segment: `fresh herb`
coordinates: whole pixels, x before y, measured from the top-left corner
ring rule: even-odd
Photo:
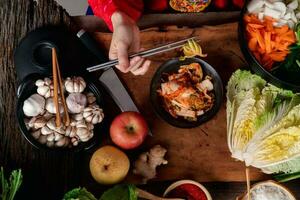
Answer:
[[[65,194],[63,200],[97,200],[94,196],[93,194],[92,194],[84,188],[78,187],[80,188],[76,188],[70,191]]]
[[[120,185],[117,185],[103,193],[103,194],[100,199],[101,200],[137,200],[138,198],[135,186],[130,184],[124,184]]]
[[[117,185],[103,193],[103,194],[100,198],[100,200],[136,200],[138,199],[138,195],[135,186],[130,184],[120,184],[122,185]],[[78,188],[73,189],[65,194],[63,200],[97,200],[94,195],[89,192],[84,188]]]
[[[8,181],[5,177],[3,167],[1,167],[0,176],[1,184],[1,188],[2,194],[0,194],[0,199],[3,200],[13,200],[17,192],[21,185],[23,177],[22,174],[21,169],[12,171]]]

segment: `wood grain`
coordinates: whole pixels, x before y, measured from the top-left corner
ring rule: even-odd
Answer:
[[[153,133],[155,135],[146,142],[148,147],[155,144],[161,144],[168,148],[168,154],[169,164],[159,170],[158,180],[164,180],[190,178],[199,181],[245,181],[245,167],[243,163],[233,160],[227,147],[225,99],[221,109],[213,119],[197,128],[193,129],[181,129],[173,127],[157,117],[154,113],[149,100],[150,83],[153,75],[161,63],[178,55],[178,52],[174,51],[152,57],[153,62],[148,73],[143,76],[134,76],[130,74],[119,74],[122,78],[138,107],[147,118]],[[208,55],[204,60],[211,64],[219,73],[225,86],[233,71],[246,65],[246,64],[240,51],[237,39],[237,23],[224,24],[226,25],[208,26],[193,29],[185,28],[169,27],[163,31],[156,29],[152,29],[144,30],[141,34],[142,45],[145,49],[192,36],[198,36],[201,40],[200,44]],[[99,33],[95,33],[95,37],[107,50],[110,43],[111,34]],[[259,180],[267,177],[257,170],[251,169],[251,180]]]

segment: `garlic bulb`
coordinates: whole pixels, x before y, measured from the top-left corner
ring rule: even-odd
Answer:
[[[75,114],[83,111],[87,103],[87,99],[85,95],[80,93],[71,93],[66,99],[66,103],[68,108],[70,112]]]
[[[37,87],[37,93],[46,98],[49,98],[53,92],[53,90],[51,90],[51,87],[53,87],[51,79],[47,78],[43,79],[45,80],[39,79],[35,82],[35,84]]]
[[[87,122],[89,122],[93,124],[96,124],[102,122],[103,118],[104,118],[104,114],[102,109],[97,105],[92,105],[94,106],[90,106],[84,109],[83,114],[83,116]]]
[[[89,105],[97,103],[96,102],[96,98],[94,94],[92,93],[88,93],[86,94],[87,100]]]
[[[46,109],[49,113],[54,114],[56,113],[56,107],[55,107],[53,98],[48,98],[46,101]],[[59,98],[59,104],[58,102],[59,106],[59,112],[62,113],[64,112],[64,109],[62,104]]]
[[[45,100],[41,95],[37,94],[34,94],[29,97],[29,98],[24,101],[23,110],[24,114],[29,117],[34,117],[39,115],[43,113],[44,112],[45,104]]]
[[[93,137],[93,135],[91,134],[93,134],[91,130],[89,130],[88,125],[83,121],[79,121],[78,123],[77,121],[76,128],[77,128],[76,135],[79,140],[83,142],[85,142],[89,140],[89,139]]]
[[[82,77],[71,77],[73,78],[68,77],[65,81],[65,87],[67,92],[72,93],[79,93],[83,92],[86,86],[86,83]]]

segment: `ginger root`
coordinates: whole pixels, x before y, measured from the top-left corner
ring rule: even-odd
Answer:
[[[134,164],[134,168],[133,173],[136,174],[143,176],[143,182],[145,183],[150,179],[152,179],[156,177],[156,167],[161,165],[165,165],[169,162],[168,161],[164,159],[165,153],[166,155],[167,150],[159,145],[156,145],[150,149],[149,152],[145,152],[141,154]]]

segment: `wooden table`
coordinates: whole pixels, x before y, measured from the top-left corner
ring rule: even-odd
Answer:
[[[99,196],[105,188],[95,182],[89,174],[88,163],[93,150],[76,154],[64,153],[42,152],[34,149],[22,136],[17,126],[15,109],[17,84],[15,70],[13,62],[13,51],[25,34],[34,29],[48,24],[63,24],[75,32],[76,28],[69,16],[51,0],[12,0],[8,2],[0,1],[0,18],[1,22],[0,37],[0,86],[1,90],[0,99],[0,165],[5,167],[7,171],[17,168],[22,168],[24,176],[24,182],[18,195],[18,199],[60,199],[65,192],[73,187],[84,186],[94,193]],[[219,161],[220,171],[216,174],[214,169],[209,178],[204,176],[201,170],[205,169],[207,175],[212,165],[208,162],[197,168],[185,168],[184,162],[192,164],[194,159],[185,160],[185,150],[177,157],[169,156],[170,165],[160,170],[158,179],[143,187],[158,194],[164,190],[171,180],[179,178],[191,178],[201,181],[219,181],[205,184],[213,195],[214,199],[221,200],[233,199],[238,195],[244,192],[245,183],[231,182],[230,178],[234,172],[234,170],[242,170],[242,164],[235,164],[231,159],[224,143],[220,148],[220,154],[228,160],[231,167],[229,171]],[[153,67],[145,77],[134,77],[129,74],[121,75],[135,101],[140,108],[147,108],[142,110],[155,134],[166,134],[170,139],[175,135],[179,137],[193,137],[202,145],[201,156],[207,156],[206,152],[211,152],[208,156],[213,157],[212,151],[216,146],[216,141],[210,139],[213,133],[225,128],[223,124],[206,134],[205,125],[199,128],[196,134],[187,135],[184,131],[173,128],[156,117],[151,110],[146,98],[149,86],[145,84],[146,89],[140,89],[141,93],[137,93],[132,87],[141,81],[148,84],[155,69],[162,60],[154,60]],[[186,140],[164,140],[156,135],[146,143],[145,148],[157,143],[161,143],[169,148],[169,155],[180,151],[180,141],[192,155],[196,146],[189,147],[190,143]],[[221,74],[224,81],[228,79],[232,70],[240,66],[243,60],[239,52],[230,52],[231,45],[237,46],[235,34],[231,39],[236,42],[227,44],[227,53],[222,58],[226,64],[232,63],[233,68]],[[224,66],[215,63],[221,57],[217,54],[210,54],[209,61],[220,70]],[[215,47],[213,40],[204,43],[208,52],[213,52]],[[298,180],[287,184],[293,191],[297,191]],[[168,39],[175,39],[181,35],[179,30],[173,31],[169,30],[173,35]],[[111,35],[102,35],[98,37],[107,45]],[[236,179],[231,181],[243,181],[243,173],[237,173]],[[261,178],[260,173],[255,172],[253,178],[257,179]],[[235,56],[241,57],[239,63],[233,62]],[[109,112],[106,117],[112,118],[114,114]],[[162,132],[158,130],[170,130],[174,133]],[[161,36],[157,43],[161,42],[166,37]],[[219,116],[224,116],[224,106]],[[202,29],[202,31],[212,30],[214,28]],[[226,137],[225,130],[221,140]],[[167,54],[164,59],[173,55]],[[113,103],[107,106],[116,107]],[[209,123],[217,123],[215,119]],[[163,181],[158,185],[155,181]],[[224,117],[218,120],[226,121]],[[219,51],[224,51],[221,46]],[[207,137],[203,142],[202,137]]]

